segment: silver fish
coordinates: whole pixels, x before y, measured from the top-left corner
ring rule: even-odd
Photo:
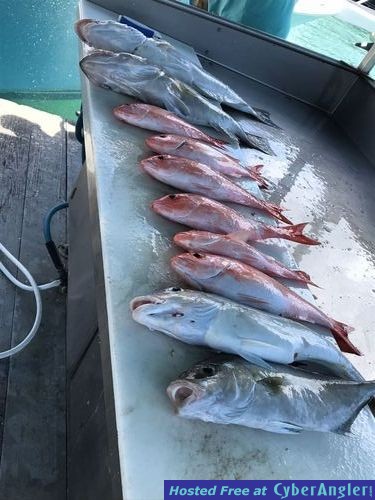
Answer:
[[[295,434],[305,430],[349,434],[352,424],[361,410],[375,393],[375,382],[351,382],[276,364],[267,369],[247,362],[237,357],[224,356],[217,359],[201,362],[168,386],[167,393],[180,416],[223,424],[235,424],[283,434]]]
[[[84,19],[77,22],[75,26],[76,32],[82,41],[97,49],[102,49],[114,52],[125,52],[134,54],[147,59],[153,64],[161,68],[169,75],[189,85],[207,97],[216,101],[249,114],[256,118],[261,119],[258,113],[241,98],[234,90],[194,63],[167,41],[148,38],[135,28],[113,21],[98,21],[90,19]]]
[[[283,364],[304,363],[317,365],[340,377],[355,380],[361,380],[360,375],[336,347],[333,340],[316,332],[306,325],[252,308],[241,305],[219,296],[198,291],[172,288],[145,296],[137,297],[131,301],[130,307],[134,320],[150,329],[162,332],[169,336],[189,344],[205,346],[223,352],[237,354],[247,360],[265,367],[270,366],[262,360]]]
[[[258,148],[258,144],[254,142],[234,120],[218,106],[184,83],[170,77],[161,69],[149,63],[146,59],[127,53],[116,53],[100,50],[92,52],[80,61],[80,67],[85,74],[94,84],[121,94],[129,95],[147,103],[162,107],[172,112],[194,124],[212,127],[231,139],[236,141],[236,136],[249,146]]]

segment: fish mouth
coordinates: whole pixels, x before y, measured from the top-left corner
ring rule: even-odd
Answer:
[[[177,380],[170,383],[167,389],[167,394],[171,401],[174,407],[177,412],[186,406],[202,397],[204,393],[204,390],[195,384],[187,380]]]
[[[98,22],[92,19],[83,19],[78,21],[77,21],[74,26],[75,31],[78,36],[84,43],[88,44],[87,37],[86,39],[85,33],[85,29],[88,25],[97,23]]]
[[[134,312],[145,306],[154,305],[158,305],[163,304],[164,301],[163,301],[152,296],[141,296],[133,299],[130,303],[130,308],[131,312]]]

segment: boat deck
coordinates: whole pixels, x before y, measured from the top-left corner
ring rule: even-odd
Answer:
[[[0,455],[1,459],[0,498],[11,500],[27,500],[32,498],[54,500],[66,498],[66,414],[65,391],[65,336],[66,314],[65,296],[57,289],[42,292],[43,308],[42,324],[36,337],[26,349],[9,360],[0,360]],[[0,99],[0,240],[30,271],[38,283],[45,283],[56,279],[56,273],[44,245],[42,226],[43,217],[52,206],[66,199],[77,174],[81,161],[80,146],[74,136],[74,127],[60,117]],[[34,297],[31,293],[20,291],[0,274],[0,351],[5,350],[19,342],[29,330],[34,320]],[[66,243],[67,231],[67,216],[64,210],[54,218],[52,229],[53,238],[58,243]]]
[[[371,339],[374,323],[372,311],[375,290],[374,237],[374,166],[358,149],[334,121],[322,113],[216,65],[208,65],[210,70],[230,83],[259,107],[269,109],[272,117],[284,130],[269,130],[274,136],[273,144],[277,157],[268,157],[254,150],[252,160],[265,163],[265,175],[275,183],[270,194],[272,201],[281,203],[289,208],[288,216],[295,221],[312,221],[309,233],[322,239],[322,246],[310,248],[298,246],[291,247],[299,266],[309,273],[322,288],[314,290],[318,305],[336,317],[357,327],[351,338],[367,356],[351,359],[366,378],[374,378],[374,346]],[[66,497],[65,298],[58,290],[43,292],[43,322],[36,338],[27,349],[9,361],[0,361],[0,446],[1,460],[0,497],[9,500],[58,500]],[[42,231],[42,218],[50,207],[67,198],[81,164],[80,145],[75,141],[72,127],[59,117],[0,100],[0,239],[29,269],[40,284],[56,278],[56,274],[44,246]],[[228,429],[225,441],[221,440],[220,429],[203,423],[191,423],[176,419],[171,413],[162,388],[176,375],[178,359],[185,361],[186,352],[193,353],[193,349],[176,343],[172,347],[177,354],[168,366],[169,372],[162,381],[148,377],[156,386],[153,397],[160,399],[161,418],[150,423],[158,425],[166,419],[182,433],[180,441],[173,441],[182,452],[191,441],[191,429],[197,438],[192,443],[194,456],[198,457],[184,473],[192,478],[202,474],[203,463],[210,477],[252,477],[303,478],[308,474],[310,478],[339,478],[350,468],[355,478],[365,478],[371,463],[373,447],[373,432],[355,437],[355,441],[331,435],[303,435],[293,440],[256,431]],[[33,295],[17,290],[0,274],[0,349],[5,350],[27,332],[34,319]],[[111,138],[103,125],[103,141],[99,145],[118,162],[126,161],[122,155],[127,139],[112,117],[110,109],[123,98],[94,89],[96,101],[111,122],[115,134]],[[122,191],[129,183],[126,172],[105,163],[106,185],[114,189],[119,206],[117,220],[129,222]],[[67,229],[66,213],[62,212],[54,219],[53,234],[56,242],[65,244]],[[126,302],[122,274],[128,269],[123,265],[116,270],[121,298],[116,307],[123,312]],[[121,413],[123,423],[135,418],[143,401],[137,401],[137,405]],[[81,485],[93,481],[95,472],[85,465],[85,477],[79,472],[76,476]],[[144,348],[163,342],[162,337],[136,332],[145,336]],[[153,462],[156,476],[167,463],[160,459],[160,447],[153,450],[159,458]],[[250,455],[241,446],[247,435],[253,449]],[[138,480],[153,489],[153,482],[140,475]],[[230,455],[233,443],[238,445],[238,457]],[[122,259],[127,250],[116,245],[116,250]],[[82,467],[82,457],[78,455],[76,471]],[[132,428],[134,443],[140,434]],[[280,461],[278,452],[285,454],[288,449],[285,460]],[[138,455],[143,463],[148,451]],[[78,395],[87,404],[84,391]],[[185,464],[172,458],[175,465]],[[145,419],[145,427],[153,428]],[[140,292],[137,286],[132,295]]]

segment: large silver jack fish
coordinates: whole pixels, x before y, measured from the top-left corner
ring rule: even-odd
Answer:
[[[249,114],[261,121],[261,116],[250,106],[231,88],[195,64],[167,41],[148,38],[135,28],[113,21],[100,21],[89,19],[83,19],[76,23],[75,30],[81,40],[87,44],[97,49],[102,49],[114,52],[125,52],[134,54],[147,59],[153,64],[161,68],[171,76],[191,86],[206,96],[228,106]]]
[[[195,124],[212,127],[222,133],[233,141],[238,138],[251,147],[259,149],[259,145],[252,140],[238,123],[234,120],[217,105],[203,96],[186,84],[170,77],[158,67],[149,63],[145,58],[126,53],[117,53],[101,50],[97,50],[92,52],[80,61],[80,67],[85,74],[94,84],[121,94],[132,96],[144,102],[162,107]]]
[[[296,434],[302,431],[314,431],[350,434],[352,424],[361,410],[375,393],[375,382],[353,382],[325,376],[290,367],[275,365],[265,368],[247,362],[237,357],[222,356],[217,359],[200,362],[168,386],[167,393],[179,415],[183,417],[223,424],[235,424],[277,433]]]

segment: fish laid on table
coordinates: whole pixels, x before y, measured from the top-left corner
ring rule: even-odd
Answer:
[[[171,194],[154,201],[151,206],[154,211],[160,215],[168,219],[185,225],[194,229],[226,234],[233,233],[239,231],[246,231],[248,235],[247,239],[253,241],[271,238],[281,238],[309,245],[317,245],[319,242],[303,234],[306,223],[280,227],[267,225],[255,220],[251,221],[242,216],[234,210],[218,202],[202,196],[185,193],[179,194]]]
[[[236,260],[216,255],[199,253],[187,253],[171,258],[171,267],[190,285],[199,289],[222,295],[245,305],[252,306],[265,311],[291,319],[308,322],[329,328],[342,351],[360,355],[360,351],[348,340],[348,334],[352,329],[346,325],[328,317],[325,313],[273,278],[254,268]]]
[[[252,364],[233,356],[222,356],[209,360],[200,362],[191,369],[180,375],[179,379],[171,383],[166,390],[179,416],[223,424],[236,424],[278,433],[292,434],[307,431],[332,432],[342,434],[349,434],[352,424],[362,409],[375,393],[375,382],[354,382],[320,375],[291,367],[273,364],[269,369]]]
[[[257,165],[253,167],[246,168],[242,166],[238,160],[206,144],[194,139],[184,138],[177,135],[160,135],[150,137],[146,139],[146,145],[153,151],[160,154],[168,154],[190,159],[204,164],[225,175],[238,178],[242,177],[246,177],[256,181],[263,187],[267,187],[267,184],[260,174],[261,165]]]
[[[316,286],[311,280],[310,276],[304,272],[296,269],[290,269],[274,258],[258,250],[253,246],[247,243],[247,231],[225,235],[213,233],[205,231],[189,231],[179,233],[174,236],[173,240],[175,244],[190,252],[201,252],[214,254],[235,259],[258,269],[268,275],[273,277],[289,279]]]
[[[115,117],[124,122],[138,127],[162,133],[172,134],[176,134],[180,136],[188,137],[209,143],[217,147],[224,147],[225,143],[206,134],[197,128],[183,120],[173,113],[159,107],[142,103],[133,103],[117,106],[113,111]]]
[[[335,345],[333,340],[316,332],[307,325],[236,303],[220,296],[199,291],[171,288],[166,290],[134,298],[129,306],[134,320],[152,330],[156,330],[188,344],[204,346],[220,351],[239,355],[248,361],[267,366],[263,360],[282,364],[301,363],[313,363],[323,367],[339,377],[358,380],[359,374]]]
[[[194,124],[212,127],[219,131],[232,140],[237,140],[237,137],[250,146],[258,148],[257,144],[253,143],[250,136],[246,134],[240,125],[235,121],[217,105],[200,94],[191,87],[180,81],[170,77],[162,70],[144,58],[135,55],[124,53],[115,53],[96,49],[80,61],[80,67],[84,73],[95,85],[122,94],[129,95],[147,103],[163,107]]]
[[[147,59],[153,64],[161,68],[169,75],[189,85],[207,97],[221,103],[247,113],[260,120],[263,118],[235,92],[228,86],[201,68],[168,42],[149,38],[135,28],[113,21],[97,21],[90,19],[84,19],[77,22],[75,26],[76,31],[81,40],[93,47],[114,52],[125,52],[134,54]]]
[[[159,155],[145,159],[140,162],[140,167],[150,175],[160,181],[184,191],[188,190],[192,193],[204,194],[213,199],[241,204],[253,208],[264,211],[269,215],[289,224],[290,222],[282,213],[282,209],[278,206],[258,199],[247,191],[234,183],[208,166],[189,159],[170,155]]]

